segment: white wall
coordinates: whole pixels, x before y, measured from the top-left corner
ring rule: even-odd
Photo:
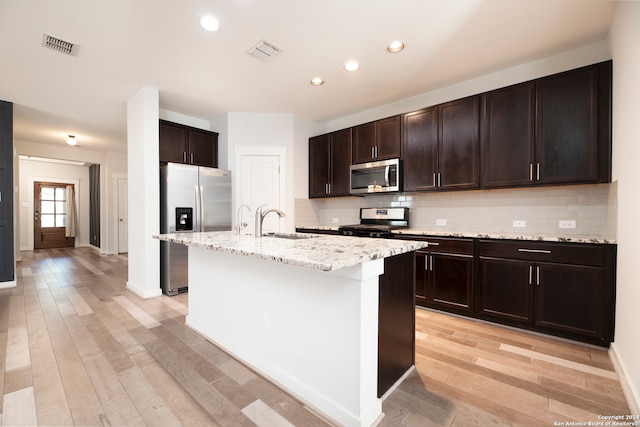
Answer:
[[[398,114],[413,111],[430,106],[526,81],[583,66],[611,59],[608,43],[604,41],[566,52],[482,76],[453,85],[418,95],[349,116],[344,117],[325,123],[321,133],[337,130]]]
[[[281,171],[285,176],[285,194],[281,195],[284,201],[279,208],[285,212],[285,228],[291,231],[294,227],[294,211],[295,201],[293,195],[294,181],[293,177],[294,169],[293,165],[295,149],[294,142],[294,116],[290,114],[250,113],[227,113],[227,132],[227,163],[231,171],[236,162],[235,151],[236,147],[264,147],[268,146],[277,147],[284,147],[286,151],[285,164]],[[232,171],[234,186],[238,181],[239,177]]]
[[[19,223],[19,229],[20,251],[34,250],[34,187],[34,181],[55,182],[75,185],[78,227],[75,242],[76,246],[88,246],[90,241],[89,236],[89,167],[47,163],[38,161],[20,160],[19,165],[20,172],[18,206],[16,210],[20,218]]]
[[[159,138],[159,93],[157,89],[144,86],[127,103],[128,202],[129,216],[128,230],[129,238],[128,275],[127,288],[142,298],[154,297],[161,294],[160,279],[159,241],[151,237],[159,232],[159,174],[158,170],[159,160],[158,144]]]
[[[117,235],[115,240],[111,237],[113,228],[117,228],[117,219],[113,218],[109,209],[109,203],[112,193],[117,191],[117,188],[113,188],[108,178],[110,170],[126,173],[126,160],[123,161],[124,153],[107,153],[94,151],[77,146],[72,148],[58,143],[44,144],[25,141],[15,140],[14,145],[18,155],[28,155],[40,157],[81,161],[101,165],[100,176],[101,210],[101,245],[100,249],[101,253],[114,253],[117,249]],[[21,223],[27,218],[21,218],[25,213],[18,202],[15,208],[16,215],[19,219],[15,237],[21,248],[23,240],[22,231],[25,226]],[[51,165],[47,167],[55,177],[64,178],[62,170],[56,172],[57,165]],[[18,167],[18,182],[22,181],[23,173],[20,167]],[[21,184],[18,189],[18,199],[22,198],[23,187]],[[88,212],[79,214],[88,217]],[[32,212],[28,218],[32,220]],[[89,235],[87,230],[87,245]]]
[[[640,414],[640,333],[638,327],[638,307],[640,303],[640,287],[637,280],[637,248],[640,241],[640,200],[638,196],[638,162],[640,158],[640,122],[638,118],[638,103],[640,93],[640,2],[620,2],[616,9],[609,34],[613,61],[613,178],[618,181],[618,251],[616,329],[615,341],[612,347],[620,368],[624,374],[627,396],[631,406],[631,413]]]

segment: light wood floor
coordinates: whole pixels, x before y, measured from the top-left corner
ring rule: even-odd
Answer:
[[[187,311],[187,294],[142,300],[126,290],[127,256],[100,256],[91,248],[43,250],[23,253],[17,269],[18,288],[0,291],[0,425],[55,425],[118,426],[122,425],[251,426],[324,426],[328,423],[296,400],[185,327],[184,318]],[[416,313],[416,369],[383,403],[384,418],[380,426],[486,426],[490,425],[551,426],[555,422],[596,421],[598,415],[617,415],[629,412],[607,352],[420,309]]]

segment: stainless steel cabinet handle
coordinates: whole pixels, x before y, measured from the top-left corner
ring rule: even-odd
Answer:
[[[430,258],[430,271],[433,272],[433,255],[431,255]]]
[[[378,156],[378,146],[375,146],[375,157],[377,160]]]
[[[441,174],[442,173],[438,172],[438,185],[436,186],[441,187]]]
[[[533,284],[532,283],[533,267],[531,264],[529,267],[529,285]]]
[[[331,183],[329,183],[327,184],[328,188],[328,193],[326,194],[331,194]]]
[[[375,159],[375,148],[373,145],[371,148],[371,158],[374,159]]]
[[[433,176],[433,186],[436,187],[437,187],[437,183],[436,178],[437,175],[434,171]]]
[[[533,181],[533,163],[530,163],[529,180],[529,181]]]
[[[186,163],[187,161],[187,154],[185,150],[183,153],[183,163]]]
[[[520,252],[533,253],[550,254],[553,252],[550,250],[543,250],[533,249],[519,248],[518,251]]]
[[[329,194],[329,184],[327,183],[325,183],[325,194]]]
[[[439,246],[439,243],[435,242],[431,242],[427,241],[429,247],[430,246]]]
[[[540,163],[537,163],[536,170],[536,180],[539,181],[540,179]]]
[[[540,284],[540,267],[538,266],[536,266],[536,285],[539,286]]]
[[[194,162],[194,156],[193,152],[191,153],[190,154],[190,163],[193,164]]]

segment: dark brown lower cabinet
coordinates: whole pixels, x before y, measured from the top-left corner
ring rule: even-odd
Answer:
[[[518,241],[498,241],[480,240],[478,246],[479,259],[478,266],[477,315],[482,318],[607,347],[613,339],[614,327],[615,283],[615,245],[526,242]]]
[[[410,252],[384,259],[384,272],[379,279],[379,309],[378,346],[378,397],[382,396],[415,362],[415,304],[414,295],[415,291],[414,280],[415,261],[414,252]]]
[[[473,314],[474,251],[472,239],[428,238],[429,248],[416,252],[416,304],[423,306],[442,309],[463,314]]]

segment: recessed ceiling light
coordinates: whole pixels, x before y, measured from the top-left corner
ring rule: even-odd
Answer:
[[[324,82],[324,80],[323,79],[319,77],[314,77],[316,78],[311,79],[310,83],[315,86],[319,86],[323,84]]]
[[[74,135],[68,135],[67,140],[67,144],[73,146],[74,146],[78,143],[77,142]]]
[[[405,47],[403,42],[399,41],[392,41],[387,47],[388,52],[395,53],[402,51]]]
[[[200,21],[201,26],[206,30],[212,32],[216,32],[219,28],[219,24],[216,18],[212,16],[208,15],[207,16],[203,16]]]
[[[345,65],[345,70],[350,71],[356,71],[359,67],[359,63],[354,60],[349,60]]]

